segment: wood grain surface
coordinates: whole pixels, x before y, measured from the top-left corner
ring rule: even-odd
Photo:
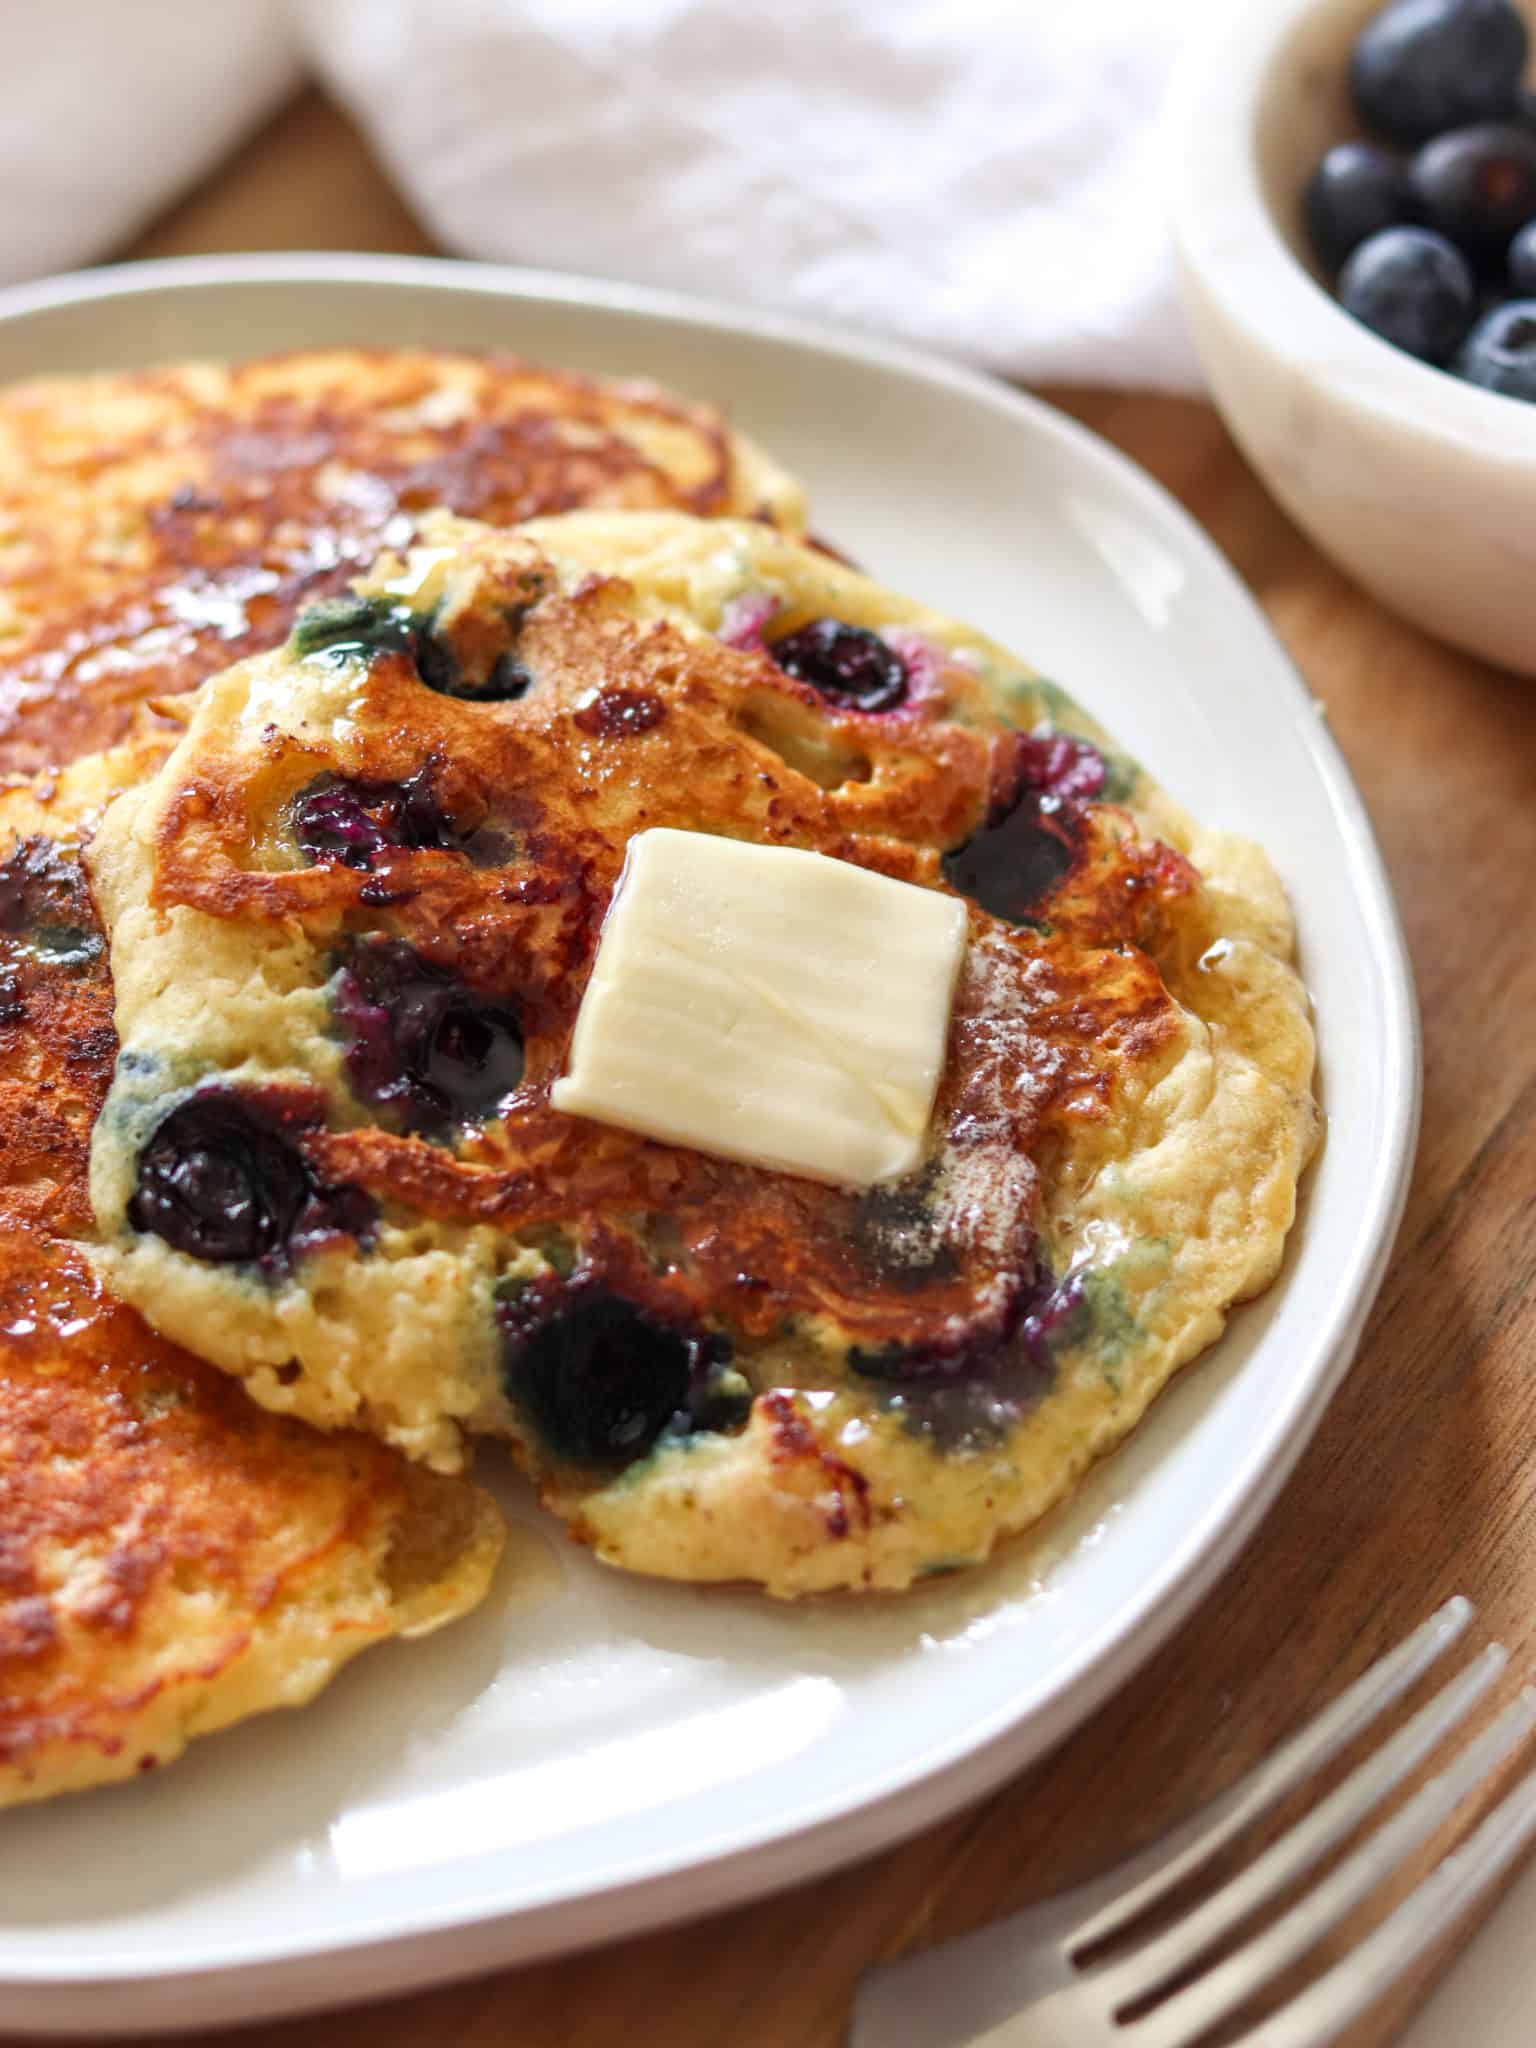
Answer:
[[[1146,466],[1203,522],[1254,592],[1325,706],[1372,813],[1401,902],[1422,1000],[1426,1064],[1423,1139],[1397,1254],[1353,1372],[1258,1538],[1170,1646],[1056,1753],[982,1805],[871,1861],[730,1914],[563,1960],[348,2013],[196,2038],[258,2048],[560,2048],[624,2041],[662,2048],[832,2048],[843,2039],[852,1984],[869,1963],[970,1927],[1111,1862],[1257,1759],[1301,1713],[1333,1692],[1442,1598],[1459,1589],[1480,1605],[1480,1635],[1498,1634],[1527,1664],[1536,1645],[1536,1293],[1536,693],[1536,689],[1436,645],[1389,617],[1327,564],[1272,503],[1205,404],[1116,393],[1055,390],[1045,394]],[[293,106],[124,255],[296,246],[406,250],[432,248],[344,118],[315,95]],[[1405,1993],[1353,2030],[1349,2048],[1380,2048],[1456,1944],[1450,1934]]]

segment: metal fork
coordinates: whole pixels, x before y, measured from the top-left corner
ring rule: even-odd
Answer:
[[[1098,1879],[978,1931],[866,1974],[855,1999],[850,2048],[1189,2048],[1322,1940],[1456,1810],[1536,1726],[1536,1689],[1527,1688],[1445,1769],[1276,1920],[1143,2014],[1134,2011],[1193,1969],[1249,1917],[1310,1869],[1396,1790],[1494,1682],[1508,1660],[1502,1645],[1490,1645],[1305,1816],[1236,1877],[1166,1926],[1101,1961],[1080,1962],[1179,1885],[1362,1732],[1462,1634],[1474,1613],[1469,1602],[1455,1597],[1257,1768],[1147,1850]],[[1507,1794],[1476,1830],[1345,1957],[1234,2043],[1231,2048],[1325,2048],[1420,1956],[1432,1941],[1506,1869],[1536,1832],[1536,1773]]]

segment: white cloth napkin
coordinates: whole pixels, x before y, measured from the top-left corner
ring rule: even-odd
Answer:
[[[641,0],[51,0],[1,8],[0,278],[11,280],[96,259],[218,159],[308,72],[317,73],[354,114],[434,235],[457,253],[692,289],[906,338],[1012,376],[1179,388],[1198,381],[1177,309],[1160,204],[1158,112],[1176,49],[1207,0]]]
[[[12,282],[93,261],[138,230],[163,205],[207,171],[302,82],[303,65],[282,0],[0,0],[0,282]]]

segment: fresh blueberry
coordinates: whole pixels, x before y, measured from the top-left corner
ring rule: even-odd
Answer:
[[[750,1408],[750,1395],[723,1389],[731,1346],[723,1337],[681,1327],[649,1313],[589,1279],[535,1283],[499,1309],[504,1380],[510,1397],[524,1409],[555,1455],[598,1466],[640,1457],[668,1428],[684,1436],[694,1428],[721,1429],[738,1426]]]
[[[1508,281],[1517,297],[1526,298],[1536,296],[1536,220],[1515,235],[1510,244],[1507,257]]]
[[[210,1087],[192,1094],[162,1119],[139,1155],[135,1193],[126,1211],[132,1228],[160,1236],[177,1251],[213,1263],[269,1261],[323,1235],[343,1232],[365,1239],[372,1226],[373,1205],[361,1190],[322,1183],[292,1140],[291,1129],[297,1120],[285,1103],[267,1103],[252,1092]]]
[[[808,683],[838,709],[874,713],[893,709],[906,699],[909,681],[906,666],[899,654],[878,634],[833,618],[820,618],[772,641],[767,649],[775,663],[792,678]]]
[[[1476,324],[1452,365],[1458,376],[1485,389],[1529,401],[1536,401],[1536,297],[1513,300],[1494,308]]]
[[[1474,280],[1465,258],[1444,238],[1423,228],[1401,227],[1383,230],[1359,246],[1347,260],[1339,280],[1339,299],[1347,311],[1387,341],[1428,362],[1441,366],[1449,360],[1472,324],[1476,299]]]
[[[429,771],[424,769],[401,783],[379,782],[330,777],[311,785],[295,800],[292,816],[295,837],[305,857],[314,862],[336,860],[353,869],[370,871],[379,853],[396,848],[460,850],[466,842],[433,795]]]
[[[1413,199],[1405,166],[1388,151],[1369,143],[1355,141],[1338,143],[1325,153],[1304,190],[1303,209],[1308,232],[1320,265],[1332,277],[1359,243],[1386,227],[1404,223],[1413,218]]]
[[[403,940],[371,939],[355,945],[334,984],[332,1012],[347,1042],[346,1069],[353,1088],[366,1103],[395,1113],[408,1129],[431,1133],[491,1115],[520,1082],[524,1064],[524,1036],[518,1013],[503,999],[483,996],[424,958]]]
[[[1390,140],[1413,146],[1469,122],[1500,119],[1514,112],[1529,41],[1523,20],[1509,0],[1392,0],[1367,23],[1354,44],[1350,73],[1355,102],[1364,121]]]
[[[1422,222],[1456,245],[1476,268],[1490,275],[1501,270],[1512,236],[1536,215],[1536,136],[1522,127],[1507,122],[1481,124],[1447,133],[1425,145],[1414,158],[1408,174]]]

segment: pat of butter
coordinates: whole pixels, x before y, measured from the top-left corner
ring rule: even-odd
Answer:
[[[659,827],[634,836],[577,1020],[567,1073],[553,1085],[554,1108],[736,1160],[846,1185],[863,1185],[903,1174],[919,1163],[945,1054],[950,1009],[968,924],[964,902],[821,855]]]

